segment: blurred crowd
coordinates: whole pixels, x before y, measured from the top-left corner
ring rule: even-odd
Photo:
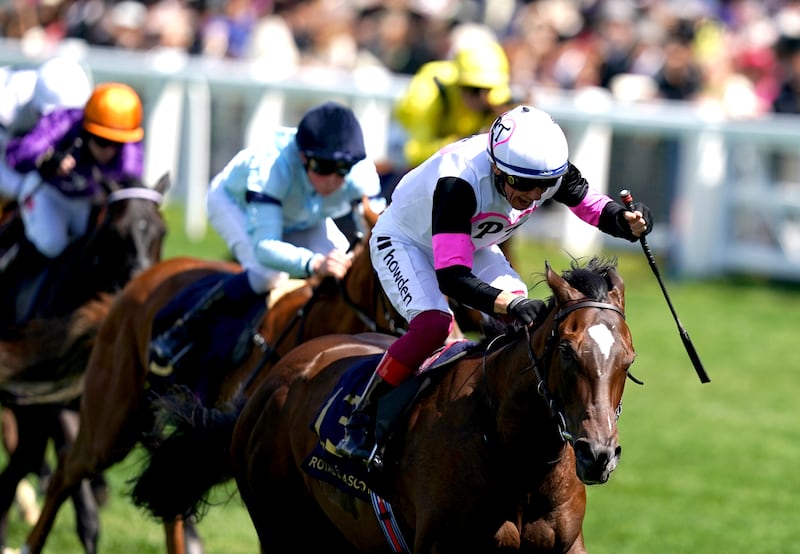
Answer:
[[[510,58],[512,88],[520,100],[533,101],[538,87],[570,88],[603,87],[622,100],[670,99],[702,102],[717,107],[729,117],[752,117],[769,112],[800,113],[800,0],[540,0],[536,1],[480,0],[228,0],[6,0],[0,13],[0,35],[25,41],[58,42],[71,37],[96,45],[142,50],[167,47],[198,55],[240,59],[263,59],[273,64],[274,71],[288,74],[303,66],[322,65],[350,70],[370,64],[401,74],[414,74],[425,62],[449,57],[457,40],[470,40],[471,32],[490,33],[500,41]]]

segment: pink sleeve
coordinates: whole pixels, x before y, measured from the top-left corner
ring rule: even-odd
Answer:
[[[606,195],[595,190],[590,187],[584,199],[575,207],[570,207],[570,210],[583,221],[597,227],[601,213],[604,208],[612,199]]]
[[[472,269],[473,260],[474,246],[468,234],[452,233],[442,233],[433,235],[432,240],[434,260],[434,268],[436,270],[455,265],[462,265]]]

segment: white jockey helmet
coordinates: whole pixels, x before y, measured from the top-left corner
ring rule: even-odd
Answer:
[[[549,114],[531,106],[521,105],[506,112],[495,120],[489,132],[487,149],[491,160],[501,172],[510,177],[508,181],[511,186],[521,190],[533,188],[537,180],[545,187],[554,185],[559,177],[565,174],[568,168],[568,145],[562,130]]]
[[[92,90],[90,79],[84,67],[76,61],[63,57],[56,57],[42,64],[38,70],[37,80],[31,101],[34,107],[42,114],[46,114],[57,108],[82,108],[88,100]]]

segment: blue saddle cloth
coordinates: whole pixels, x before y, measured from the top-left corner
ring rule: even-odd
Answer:
[[[321,438],[314,449],[304,461],[302,466],[306,472],[318,479],[334,484],[343,490],[365,500],[369,499],[369,476],[366,467],[362,461],[339,456],[335,451],[335,447],[344,436],[344,427],[354,406],[348,399],[360,394],[364,389],[382,356],[376,355],[368,357],[355,365],[344,374],[331,395],[320,409],[310,426]]]
[[[168,378],[169,382],[179,382],[188,386],[201,395],[211,386],[224,375],[226,370],[241,363],[250,352],[253,345],[252,338],[266,310],[266,303],[263,296],[259,296],[245,304],[232,302],[217,309],[211,314],[203,316],[204,320],[193,327],[192,346],[188,353],[176,364],[174,372]],[[157,313],[152,326],[152,336],[155,337],[172,326],[176,320],[197,304],[208,291],[220,281],[233,278],[235,274],[225,272],[204,277],[185,288]]]
[[[378,354],[366,357],[344,373],[326,401],[317,413],[310,426],[320,438],[314,449],[305,459],[302,466],[309,475],[332,484],[347,492],[368,501],[369,495],[377,476],[367,468],[363,461],[342,457],[336,454],[335,447],[344,436],[346,423],[354,406],[353,399],[361,394],[383,355]],[[395,425],[420,396],[443,371],[439,371],[453,361],[467,354],[474,343],[462,340],[442,348],[427,360],[416,374],[379,400],[375,434],[379,449],[386,445]]]

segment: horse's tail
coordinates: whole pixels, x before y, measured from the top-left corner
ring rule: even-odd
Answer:
[[[134,486],[130,494],[134,504],[150,512],[153,517],[163,521],[172,521],[177,517],[202,516],[208,506],[208,496],[213,486],[233,477],[229,448],[236,420],[244,405],[245,397],[240,394],[224,409],[214,409],[203,406],[200,400],[186,387],[176,386],[154,399],[155,419],[153,431],[144,441],[148,452],[143,470],[137,478],[132,479]]]

